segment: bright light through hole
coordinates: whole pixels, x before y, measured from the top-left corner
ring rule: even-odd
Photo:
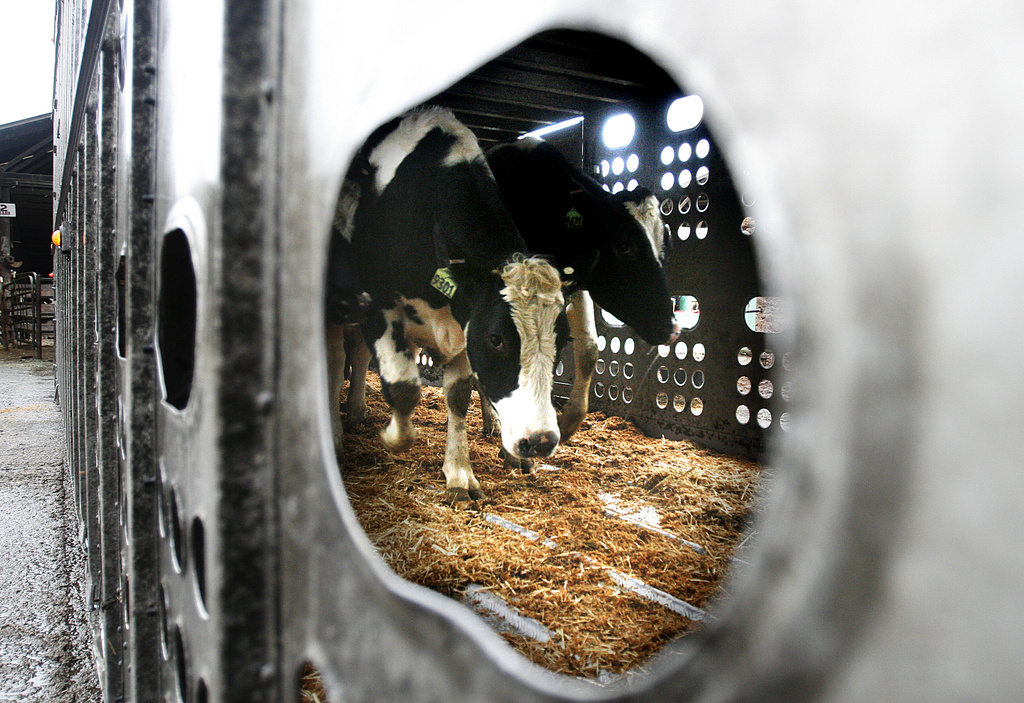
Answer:
[[[675,154],[674,149],[670,146],[665,146],[661,153],[661,162],[666,165],[670,164],[673,159]]]
[[[613,116],[608,119],[603,127],[602,136],[604,143],[608,148],[615,149],[623,147],[629,144],[632,140],[634,136],[636,127],[634,118],[626,112]]]
[[[626,167],[630,172],[634,172],[638,169],[639,165],[639,158],[637,154],[631,154],[626,161]]]
[[[709,153],[710,149],[710,145],[708,139],[701,139],[697,144],[695,148],[695,153],[697,157],[702,159],[706,157]]]
[[[687,131],[694,128],[702,121],[704,108],[701,98],[696,95],[690,95],[675,100],[669,107],[666,115],[666,119],[669,129],[675,132]]]
[[[623,157],[616,157],[612,163],[612,172],[616,175],[622,174],[625,167],[625,163]]]

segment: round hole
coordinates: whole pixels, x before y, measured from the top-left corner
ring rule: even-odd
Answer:
[[[736,418],[739,423],[744,425],[748,423],[750,419],[750,412],[749,408],[745,405],[739,405],[736,410]]]
[[[667,408],[668,404],[668,395],[663,392],[659,392],[656,396],[655,400],[656,404],[659,409],[663,409]]]
[[[681,360],[685,359],[688,350],[685,342],[679,342],[675,344],[674,352],[676,357]]]
[[[754,218],[748,216],[744,218],[741,224],[741,229],[742,233],[749,236],[754,234],[755,228],[755,223]]]
[[[757,423],[763,430],[771,426],[772,418],[771,412],[765,408],[761,408],[757,414]]]
[[[673,375],[673,379],[674,383],[678,386],[685,386],[687,379],[687,372],[683,369],[677,369]]]
[[[625,169],[625,160],[621,157],[615,157],[612,162],[611,167],[612,173],[615,175],[621,175]]]
[[[773,394],[774,389],[773,384],[770,380],[764,379],[759,383],[758,390],[760,396],[765,399],[769,399]]]
[[[741,376],[737,382],[737,390],[739,394],[743,395],[747,395],[751,392],[752,388],[752,383],[750,378],[746,376]]]
[[[624,188],[624,184],[620,181],[617,181],[612,187],[611,192],[614,194],[621,192]]]
[[[663,215],[668,216],[672,214],[674,208],[674,204],[671,198],[666,198],[660,202],[660,210]]]
[[[675,180],[673,173],[667,172],[662,175],[660,182],[662,190],[668,191],[674,186]]]
[[[634,375],[635,372],[634,365],[628,362],[623,365],[623,377],[626,379],[631,379]]]
[[[623,352],[627,355],[632,355],[635,350],[635,341],[631,338],[626,338],[623,343]]]
[[[704,212],[708,210],[709,204],[709,197],[704,193],[700,193],[697,197],[695,202],[695,206],[698,212]]]
[[[668,345],[658,345],[658,355],[663,358],[667,358],[669,355],[672,348]]]
[[[679,239],[684,241],[688,239],[691,232],[691,228],[689,224],[684,222],[678,226],[677,231],[677,235]]]
[[[177,700],[184,701],[187,691],[187,682],[188,678],[187,673],[183,639],[179,628],[174,625],[171,638],[171,649],[170,664],[175,674]]]
[[[622,392],[622,398],[624,403],[629,404],[633,401],[634,395],[633,389],[630,387],[625,387]]]
[[[710,173],[708,166],[700,166],[696,172],[696,180],[699,185],[704,185],[708,182]]]
[[[669,369],[664,366],[660,366],[657,372],[657,378],[659,382],[663,383],[667,383],[669,376]]]
[[[607,177],[610,172],[610,162],[606,160],[602,160],[601,165],[600,163],[601,173],[602,177]]]
[[[621,346],[621,342],[620,338],[616,337],[612,337],[610,341],[609,348],[612,353],[619,353]]]
[[[702,139],[697,142],[694,150],[697,157],[703,159],[707,157],[709,153],[710,149],[710,142],[706,139]]]
[[[594,370],[598,374],[604,374],[606,367],[606,363],[603,359],[599,359],[595,364]]]
[[[760,356],[760,365],[765,369],[770,369],[774,364],[774,353],[769,350],[764,350]]]
[[[783,383],[780,389],[780,394],[783,400],[788,402],[791,401],[792,395],[792,391],[791,382],[787,382]]]
[[[691,145],[687,142],[682,144],[678,149],[678,157],[679,161],[684,162],[688,161],[692,154],[692,149]]]
[[[779,420],[779,425],[783,431],[789,431],[790,427],[790,416],[789,412],[785,412],[780,415]]]
[[[626,161],[626,167],[629,172],[636,172],[639,166],[639,159],[638,155],[634,153],[635,154],[630,154]]]
[[[752,352],[749,347],[743,346],[739,351],[737,357],[737,361],[741,366],[745,366],[750,364],[753,358]]]
[[[706,355],[705,347],[702,343],[694,344],[692,354],[694,361],[699,362],[703,361]]]
[[[605,336],[599,335],[596,341],[597,347],[600,353],[605,350],[607,343]]]
[[[614,360],[609,363],[608,368],[610,376],[617,376],[620,368],[620,363]]]
[[[191,532],[192,564],[195,583],[201,613],[205,616],[207,612],[207,593],[205,553],[205,532],[204,525],[199,517],[193,519]]]
[[[694,129],[702,121],[704,110],[702,99],[695,94],[678,98],[671,103],[666,113],[666,125],[674,132],[680,132]]]
[[[698,299],[693,296],[683,295],[675,298],[674,305],[674,320],[679,327],[686,330],[693,329],[698,324],[700,317],[700,307]]]
[[[678,394],[674,396],[673,403],[673,407],[676,412],[682,412],[686,409],[687,405],[685,397]]]
[[[691,402],[690,407],[691,413],[695,416],[701,415],[704,409],[703,402],[700,398],[694,397]]]
[[[782,361],[782,365],[785,370],[791,371],[793,365],[792,352],[786,352],[783,356]]]
[[[680,200],[678,206],[678,210],[680,214],[686,214],[690,211],[691,205],[691,200],[688,195]]]
[[[611,385],[608,390],[608,395],[609,399],[613,401],[617,400],[619,395],[619,390],[617,385]]]
[[[679,186],[682,188],[686,188],[691,184],[692,180],[692,174],[688,169],[684,169],[679,173],[678,180]]]
[[[709,228],[706,221],[700,221],[697,225],[695,229],[695,233],[698,239],[703,239],[707,237],[709,232]]]
[[[175,491],[171,488],[166,493],[166,503],[165,507],[168,524],[167,538],[169,539],[170,552],[172,560],[172,566],[177,573],[182,573],[184,569],[186,556],[184,538],[181,527],[181,520]]]
[[[556,375],[561,376],[564,374],[564,365],[562,361],[560,360],[557,365],[555,371]]]
[[[639,186],[639,182],[634,178],[631,178],[628,183],[626,187],[627,191],[633,191]]]
[[[190,397],[194,372],[197,305],[197,287],[194,267],[188,238],[181,229],[170,231],[164,238],[160,253],[157,335],[158,358],[164,398],[169,404],[180,410],[185,408]]]
[[[594,385],[594,392],[596,397],[600,398],[604,396],[605,388],[604,383],[599,382]]]
[[[632,140],[635,134],[636,126],[634,118],[627,113],[620,113],[609,118],[604,125],[602,132],[602,138],[606,146],[611,149],[617,149],[628,145]]]
[[[675,153],[674,149],[670,146],[666,146],[662,149],[660,157],[662,164],[667,165],[671,164],[673,160]]]
[[[699,370],[693,372],[691,379],[691,382],[694,388],[699,389],[703,387],[705,381],[703,372]]]

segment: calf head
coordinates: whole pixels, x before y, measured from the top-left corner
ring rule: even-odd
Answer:
[[[558,272],[543,259],[518,256],[478,282],[466,328],[467,350],[472,367],[478,378],[480,391],[496,412],[500,421],[502,443],[507,452],[518,458],[551,456],[560,441],[556,412],[551,399],[553,373],[558,352],[568,339],[568,326],[563,309],[564,302]]]
[[[663,225],[655,199],[648,192],[622,194],[610,198],[603,191],[600,196],[585,199],[579,205],[593,245],[598,251],[598,257],[585,286],[597,304],[630,326],[648,343],[653,345],[666,343],[678,333],[674,323],[672,303],[662,264],[665,250]]]

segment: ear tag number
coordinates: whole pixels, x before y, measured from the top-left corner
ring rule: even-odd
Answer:
[[[451,273],[450,269],[446,268],[441,268],[436,270],[431,282],[432,287],[439,291],[449,299],[453,298],[458,286],[454,278]]]
[[[583,225],[583,215],[574,207],[567,212],[565,219],[565,227],[571,229],[580,229]]]

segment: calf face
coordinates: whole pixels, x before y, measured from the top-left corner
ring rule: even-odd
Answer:
[[[521,458],[550,456],[560,440],[556,414],[551,399],[553,371],[558,352],[568,339],[568,327],[563,310],[564,302],[558,273],[550,264],[539,258],[516,257],[490,279],[474,298],[466,331],[467,351],[471,365],[478,378],[480,391],[495,410],[500,422],[503,447],[512,455]]]

